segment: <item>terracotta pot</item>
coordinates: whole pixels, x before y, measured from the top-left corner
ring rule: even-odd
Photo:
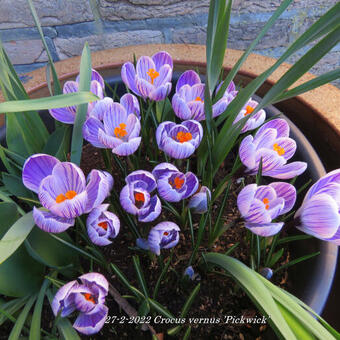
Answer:
[[[334,156],[340,154],[340,118],[337,114],[340,103],[340,90],[330,85],[326,85],[315,90],[278,104],[275,106],[291,118],[298,129],[292,125],[293,136],[308,154],[302,155],[305,160],[314,164],[311,177],[315,180],[325,172],[318,158],[317,153],[321,156],[322,161],[327,169],[332,169],[340,167],[340,159]],[[125,61],[133,59],[133,53],[137,58],[142,55],[151,55],[157,51],[164,50],[168,51],[173,57],[175,70],[179,72],[189,68],[198,68],[202,74],[205,70],[205,47],[197,45],[146,45],[132,46],[96,52],[92,54],[93,67],[99,71],[107,80],[114,81],[119,79],[121,66]],[[309,276],[308,282],[303,282],[303,289],[296,287],[299,295],[318,312],[321,312],[329,292],[335,268],[337,252],[337,247],[331,244],[315,240],[310,243],[313,249],[317,248],[321,249],[321,256],[313,262],[313,266],[307,266],[306,281]],[[236,78],[236,83],[246,84],[273,64],[275,59],[252,54],[244,64]],[[45,79],[45,71],[34,70],[29,75],[29,81],[24,85],[32,98],[49,95]],[[56,63],[57,72],[61,80],[65,81],[76,76],[79,71],[80,57],[75,57]],[[284,63],[266,82],[257,93],[262,96],[280,77],[290,66]],[[241,55],[242,51],[228,50],[224,62],[224,68],[227,73]],[[307,74],[295,85],[300,84],[313,78],[312,74]],[[313,145],[317,152],[316,154],[308,141]],[[321,143],[321,136],[323,136],[325,143]],[[314,251],[304,250],[304,254]],[[309,247],[307,242],[303,243]],[[311,270],[314,275],[310,275]]]

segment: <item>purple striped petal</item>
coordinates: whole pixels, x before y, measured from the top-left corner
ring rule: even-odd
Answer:
[[[296,148],[296,143],[293,139],[285,137],[280,138],[276,139],[275,143],[277,144],[284,149],[284,154],[281,156],[284,158],[287,160],[288,160],[295,154]]]
[[[175,93],[172,99],[172,107],[177,117],[178,117],[182,120],[184,120],[191,119],[191,111],[188,106],[184,99],[180,97],[177,93]]]
[[[155,64],[151,58],[147,56],[143,56],[139,58],[136,65],[136,71],[137,77],[145,80],[149,82],[151,81],[151,77],[148,74],[148,72],[152,69],[156,70],[156,68]]]
[[[80,313],[72,326],[79,332],[83,334],[90,335],[94,334],[99,332],[104,325],[108,314],[108,309],[105,305],[99,304],[89,313]]]
[[[305,171],[307,167],[307,163],[303,162],[291,162],[293,163],[286,164],[280,167],[270,170],[265,174],[263,172],[263,175],[270,176],[274,178],[283,179],[290,179],[301,174]]]
[[[164,51],[161,51],[155,54],[151,57],[155,65],[157,71],[158,70],[164,65],[167,64],[172,68],[173,68],[173,62],[172,57],[168,53]]]
[[[173,172],[179,172],[179,170],[173,164],[164,162],[159,164],[152,170],[152,172],[153,176],[157,179],[156,180],[160,179],[162,176],[166,176]]]
[[[102,144],[107,148],[113,149],[123,143],[122,139],[110,136],[109,134],[105,133],[102,129],[98,129],[98,142]]]
[[[227,108],[233,98],[229,97],[223,97],[215,103],[212,108],[212,114],[213,118],[217,117],[223,113]]]
[[[162,178],[157,181],[157,185],[159,196],[163,199],[170,202],[179,202],[182,198],[183,195],[175,189],[169,184],[169,182],[168,178]]]
[[[146,80],[142,78],[136,77],[136,85],[138,90],[140,94],[144,99],[148,98],[155,88],[151,83]]]
[[[124,210],[133,215],[135,215],[138,213],[138,209],[135,205],[130,196],[130,192],[129,185],[125,185],[121,191],[120,194],[120,203]]]
[[[340,225],[340,217],[337,204],[329,195],[322,193],[324,194],[318,194],[314,196],[302,205],[295,215],[295,217],[299,217],[301,225],[296,228],[306,233],[322,239],[331,238],[337,231]]]
[[[72,108],[74,107],[66,107],[62,108],[50,109],[49,112],[53,118],[57,120],[66,124],[74,124],[76,112]]]
[[[273,220],[272,219],[268,211],[265,207],[265,204],[261,201],[257,199],[254,199],[251,203],[249,210],[245,216],[242,217],[248,222],[251,223],[262,224],[269,223]]]
[[[279,222],[277,223],[255,224],[253,223],[246,223],[245,226],[247,228],[253,233],[259,235],[259,236],[268,237],[272,236],[278,233],[282,228],[284,224],[283,222]]]
[[[138,214],[138,221],[143,222],[150,222],[154,220],[160,215],[161,211],[161,204],[160,199],[155,194],[152,198],[151,196],[150,202],[148,208],[141,210]]]
[[[149,247],[147,239],[139,238],[137,238],[136,241],[136,246],[144,250],[149,250]]]
[[[198,190],[199,182],[197,177],[191,172],[187,172],[185,175],[185,180],[186,190],[183,195],[182,198],[183,199],[187,198],[191,196]]]
[[[190,157],[195,151],[195,146],[188,142],[181,143],[174,141],[172,138],[168,137],[164,140],[164,144],[163,149],[165,153],[166,153],[171,157],[177,159],[184,159]]]
[[[177,124],[173,123],[175,122],[165,121],[158,126],[156,132],[156,140],[159,148],[162,149],[163,141],[163,140],[170,132],[172,128]]]
[[[253,174],[257,172],[258,170],[259,165],[262,159],[262,175],[265,176],[273,176],[269,174],[271,170],[274,170],[280,168],[284,165],[285,161],[284,158],[279,156],[276,151],[268,149],[261,149],[256,153],[255,158],[256,167],[252,172]]]
[[[176,92],[178,92],[181,87],[186,84],[190,86],[201,83],[200,77],[199,76],[196,72],[192,70],[187,70],[189,71],[185,71],[179,78],[176,85]]]
[[[193,210],[192,211],[195,213],[202,214],[208,211],[208,202],[211,198],[211,193],[209,189],[205,186],[202,186],[199,192],[195,194],[191,197],[189,202],[188,204],[188,208]]]
[[[138,137],[130,139],[129,138],[128,142],[124,142],[117,146],[112,149],[112,153],[116,154],[120,156],[127,156],[133,154],[138,148],[141,142],[141,137]]]
[[[243,164],[244,165],[250,170],[255,168],[256,164],[255,159],[256,152],[256,148],[254,144],[253,143],[253,136],[249,135],[243,139],[240,145],[239,152],[240,159]]]
[[[138,99],[133,95],[128,93],[124,95],[123,95],[120,100],[120,104],[124,107],[128,115],[129,115],[132,113],[138,117],[139,119],[140,117],[140,109]]]
[[[187,106],[191,113],[189,119],[194,119],[192,120],[200,121],[205,120],[204,103],[200,101],[192,101],[187,104]]]
[[[33,209],[33,218],[37,226],[41,229],[46,232],[59,233],[63,232],[74,225],[75,221],[74,219],[60,217],[53,214],[49,212],[40,210],[35,207]]]
[[[63,93],[66,94],[78,92],[79,88],[79,86],[78,82],[74,81],[66,81],[63,87]]]
[[[292,209],[295,204],[296,198],[296,190],[294,186],[288,183],[282,182],[275,182],[268,184],[274,189],[276,193],[277,197],[282,197],[284,200],[284,207],[280,213],[280,214],[284,214],[288,212]]]
[[[109,288],[109,284],[105,277],[101,274],[96,272],[90,272],[92,273],[87,273],[80,276],[79,279],[86,285],[94,285],[100,287],[102,291],[105,296],[108,294]]]
[[[73,163],[69,162],[60,162],[55,165],[52,171],[52,175],[55,179],[63,194],[70,190],[76,191],[78,193],[82,192],[85,188],[86,183],[84,174],[82,170],[78,166]]]
[[[115,136],[114,131],[114,129],[120,125],[122,123],[126,123],[127,118],[127,114],[125,109],[121,104],[114,102],[113,102],[110,107],[111,109],[105,112],[104,115],[103,120],[105,131],[108,135]]]
[[[171,66],[167,65],[163,65],[159,70],[159,76],[155,78],[154,83],[155,87],[160,87],[158,86],[164,85],[171,82],[172,74],[172,70]]]
[[[289,137],[289,131],[290,131],[288,123],[283,119],[282,119],[278,118],[280,119],[275,119],[270,121],[266,123],[257,131],[256,136],[256,137],[262,134],[263,132],[264,131],[269,128],[275,129],[277,131],[277,135],[276,138],[283,137]]]
[[[104,90],[105,87],[105,83],[103,78],[102,77],[96,70],[92,69],[91,77],[91,81],[97,81]],[[76,82],[79,83],[80,79],[80,75],[78,75],[76,79]]]
[[[157,101],[161,101],[163,100],[170,94],[172,85],[170,82],[168,82],[156,88],[153,88],[149,94],[149,98],[152,100]]]
[[[90,84],[90,91],[101,99],[105,98],[104,97],[103,90],[103,88],[99,82],[95,80],[92,80]],[[99,101],[94,102],[96,103]],[[93,104],[92,102],[91,104]]]
[[[252,202],[255,196],[256,191],[257,189],[257,185],[255,184],[250,184],[248,185],[247,185],[242,189],[238,195],[237,200],[237,205],[240,212],[242,216],[246,216],[247,215],[250,208]]]
[[[52,310],[55,316],[57,316],[60,311],[61,310],[62,310],[61,315],[61,317],[65,317],[71,314],[75,309],[75,307],[74,302],[72,298],[73,297],[69,298],[70,294],[74,288],[79,284],[75,281],[75,280],[70,282],[69,282],[60,288],[59,289],[55,295],[51,305]]]
[[[93,109],[90,113],[90,117],[94,117],[98,119],[99,120],[103,120],[105,112],[110,111],[111,111],[113,103],[113,102],[112,98],[106,97],[96,102],[96,104]]]
[[[88,183],[86,187],[87,197],[86,212],[90,212],[94,208],[95,208],[101,204],[109,194],[113,186],[113,178],[108,172],[96,170],[92,170],[88,176]]]
[[[132,138],[138,137],[140,134],[141,127],[140,120],[133,114],[129,114],[127,118],[126,125],[127,125],[126,128],[127,134],[129,139]]]
[[[54,166],[60,163],[58,159],[52,156],[44,154],[34,154],[28,158],[25,162],[23,167],[22,176],[23,184],[29,189],[36,193],[38,193],[40,182],[46,177],[52,174]]]
[[[136,73],[134,65],[130,62],[127,62],[123,64],[121,71],[121,76],[123,81],[128,88],[135,93],[135,94],[140,95],[140,93],[136,85]]]
[[[100,141],[98,137],[99,133],[99,130],[102,130],[102,134],[105,134],[104,129],[104,127],[100,120],[94,117],[89,117],[85,122],[83,126],[83,130],[82,131],[84,139],[89,142],[94,146],[98,148],[106,148],[107,146],[101,142]]]
[[[128,184],[132,184],[133,182],[140,181],[145,182],[147,186],[146,189],[149,192],[151,192],[156,189],[156,180],[155,178],[150,172],[142,170],[138,170],[129,174],[125,179],[126,183]]]

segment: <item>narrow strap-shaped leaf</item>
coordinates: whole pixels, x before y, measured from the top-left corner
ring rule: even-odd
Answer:
[[[18,340],[20,336],[21,332],[30,310],[37,297],[37,294],[36,294],[32,296],[31,297],[28,301],[18,317],[16,322],[10,333],[8,340]]]
[[[2,263],[14,253],[17,249],[25,240],[31,231],[35,224],[33,219],[32,212],[29,212],[14,223],[10,229],[6,233],[0,241],[0,264]]]
[[[148,297],[149,295],[146,282],[145,279],[140,263],[139,257],[137,256],[133,256],[133,262],[137,275],[138,281],[143,291],[145,296]]]
[[[29,111],[36,110],[43,110],[47,109],[60,108],[69,106],[76,105],[98,100],[98,97],[92,93],[87,91],[82,91],[50,97],[45,97],[36,99],[32,99],[12,101],[8,101],[0,103],[0,113],[9,113]]]
[[[285,92],[276,98],[274,99],[276,100],[271,101],[271,105],[288,99],[299,95],[312,90],[319,87],[323,85],[331,82],[340,78],[340,68],[337,69],[333,70],[326,73],[320,76],[316,77],[311,80],[304,83],[296,87]]]
[[[239,261],[231,257],[216,253],[207,253],[204,257],[206,262],[219,266],[226,270],[242,287],[250,298],[263,314],[268,317],[268,321],[278,336],[282,339],[296,339],[296,338],[280,312],[268,289],[264,285],[258,278],[255,272]]]
[[[156,301],[150,298],[148,300],[151,307],[152,307],[158,312],[162,315],[166,317],[167,318],[172,319],[176,318],[168,310],[159,303]]]
[[[25,297],[13,299],[9,301],[2,305],[1,304],[0,313],[0,326],[7,320],[10,315],[14,314],[23,306],[24,306],[28,298],[26,295]]]
[[[46,291],[50,283],[49,279],[45,279],[41,287],[34,309],[31,322],[30,332],[29,336],[29,340],[40,340],[40,336],[41,332],[40,330],[41,326],[41,316],[43,304],[44,299]]]
[[[86,117],[88,106],[87,104],[82,104],[78,106],[74,125],[73,130],[71,148],[71,162],[80,165],[81,155],[82,151],[83,139],[82,130]],[[91,74],[92,70],[91,55],[88,43],[85,44],[82,54],[80,68],[80,72],[79,91],[90,91]]]
[[[47,54],[49,65],[51,68],[52,73],[54,90],[54,94],[57,95],[61,94],[62,92],[61,86],[54,66],[53,59],[50,52],[43,33],[39,19],[34,6],[32,0],[27,0],[37,29],[38,29],[39,34],[45,50]]]

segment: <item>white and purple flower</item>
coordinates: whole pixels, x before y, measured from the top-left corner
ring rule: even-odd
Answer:
[[[107,148],[112,149],[112,153],[122,156],[127,156],[133,154],[139,147],[141,140],[140,134],[141,126],[139,118],[139,107],[137,99],[132,94],[126,94],[121,99],[120,103],[113,102],[112,98],[105,98],[98,103],[88,119],[86,121],[83,126],[83,133],[84,139],[88,141],[94,146],[100,148]]]
[[[284,224],[283,222],[271,222],[277,217],[290,211],[294,206],[296,199],[296,190],[294,186],[288,183],[282,182],[274,182],[267,185],[258,186],[255,184],[250,184],[244,187],[239,194],[237,200],[237,204],[241,215],[245,221],[245,227],[258,235],[267,237],[276,234],[280,231]]]
[[[92,170],[88,176],[87,183],[83,171],[76,165],[69,162],[61,162],[56,158],[52,156],[44,154],[35,154],[28,158],[23,167],[22,179],[25,186],[29,189],[37,193],[42,206],[49,211],[44,211],[34,207],[33,213],[33,217],[38,227],[47,232],[59,233],[64,231],[74,225],[76,217],[89,212],[94,208],[99,206],[109,194],[113,186],[113,179],[111,175],[104,171]]]
[[[152,195],[157,186],[155,177],[150,172],[142,170],[138,170],[131,173],[125,178],[126,184],[121,191],[120,196],[120,202],[125,211],[133,215],[136,215],[139,222],[150,222],[156,219],[161,214],[161,203],[159,198],[156,194]]]
[[[57,292],[51,304],[52,310],[56,317],[60,312],[61,317],[66,317],[75,311],[80,312],[74,323],[73,327],[82,334],[91,335],[100,331],[104,324],[108,313],[108,308],[105,304],[105,298],[108,293],[109,286],[108,282],[102,274],[92,272],[82,275],[76,280],[70,282],[61,287]]]
[[[61,122],[68,124],[74,124],[77,108],[77,106],[69,106],[69,107],[50,109],[49,111],[53,118]],[[105,86],[103,79],[97,71],[93,70],[92,71],[90,89],[90,91],[96,95],[101,99],[103,98],[103,94]],[[79,74],[75,81],[68,81],[64,83],[63,89],[63,93],[65,94],[77,92],[79,91]],[[96,101],[88,104],[87,116],[89,116],[98,101]]]
[[[203,135],[203,129],[200,123],[194,120],[187,120],[180,124],[176,124],[173,122],[168,121],[161,123],[158,127],[156,131],[156,138],[159,149],[163,151],[171,157],[178,159],[183,159],[191,156],[199,145],[202,139]]]
[[[340,168],[327,174],[316,182],[308,191],[301,206],[294,216],[298,224],[297,228],[302,231],[322,240],[329,241],[334,243],[340,246]]]
[[[168,249],[173,247],[177,245],[179,241],[179,235],[180,229],[178,225],[169,221],[165,221],[158,224],[150,230],[147,241],[146,239],[137,239],[137,246],[143,249],[152,251],[154,253],[158,256],[160,255],[160,249]]]
[[[178,117],[182,120],[186,120],[190,119],[198,121],[205,120],[204,103],[204,98],[205,84],[202,83],[198,74],[192,70],[188,70],[182,74],[178,80],[176,87],[176,92],[172,99],[172,106],[177,117]],[[234,83],[232,81],[228,86],[222,98],[217,101],[212,107],[213,113],[213,117],[217,117],[225,111],[230,102],[234,99],[237,94]],[[216,89],[218,90],[220,86]]]
[[[208,205],[209,201],[211,198],[211,192],[209,188],[205,186],[202,186],[198,192],[193,195],[190,199],[188,204],[188,208],[192,210],[193,212],[198,214],[202,214],[208,211]]]
[[[152,172],[157,181],[157,187],[160,197],[167,201],[172,202],[178,202],[184,199],[189,197],[196,192],[198,188],[199,182],[197,178],[192,172],[188,172],[184,174],[178,170],[175,166],[169,163],[161,163],[154,168]]]
[[[110,204],[101,204],[101,205],[93,209],[88,216],[86,224],[89,237],[94,244],[101,246],[105,246],[111,244],[112,242],[110,239],[117,237],[120,229],[120,222],[118,217],[113,213],[107,210]]]
[[[261,109],[248,119],[241,131],[242,133],[253,130],[257,128],[262,125],[266,118],[266,114],[264,110],[262,109]],[[252,99],[250,99],[236,117],[233,123],[234,124],[241,120],[243,118],[249,115],[254,111],[258,104],[258,102]]]
[[[296,143],[293,139],[289,138],[289,124],[283,119],[274,119],[263,125],[256,133],[254,137],[249,135],[242,140],[239,150],[239,155],[242,162],[247,168],[247,172],[250,174],[257,174],[261,160],[262,158],[262,175],[280,179],[290,179],[304,172],[307,167],[307,163],[298,161],[286,164],[289,159],[293,156],[296,150]]]
[[[145,99],[148,98],[155,101],[159,101],[164,100],[166,96],[170,93],[172,85],[171,83],[173,68],[173,62],[171,56],[166,52],[162,51],[153,55],[151,58],[147,56],[143,56],[139,58],[136,65],[136,70],[132,62],[127,62],[122,66],[121,75],[123,81],[131,91]]]

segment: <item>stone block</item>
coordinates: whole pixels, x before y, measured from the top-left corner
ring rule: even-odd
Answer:
[[[134,45],[152,43],[164,43],[164,38],[162,32],[158,31],[141,30],[139,31],[118,32],[112,33],[108,33],[101,35],[93,35],[85,37],[75,37],[67,39],[61,38],[56,38],[54,42],[60,59],[65,59],[69,57],[81,55],[84,44],[87,40],[89,44],[91,51],[95,51],[105,49],[130,45]]]
[[[85,0],[34,0],[33,2],[39,17],[40,21],[43,26],[50,26],[68,24],[79,22],[94,20],[89,1]],[[28,4],[27,0],[0,0],[0,29],[26,27],[30,27],[35,26]]]

